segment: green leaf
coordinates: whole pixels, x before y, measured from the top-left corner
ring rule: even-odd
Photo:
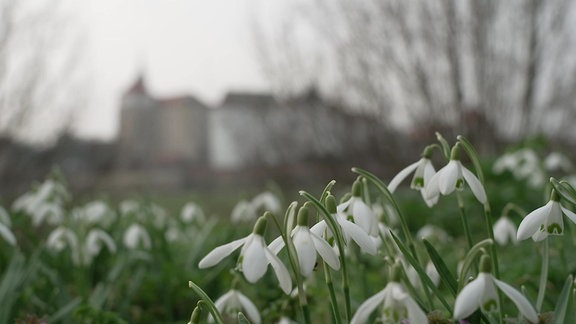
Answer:
[[[389,231],[392,237],[408,262],[412,265],[417,272],[422,281],[429,287],[436,296],[447,310],[451,313],[453,312],[452,307],[447,302],[442,294],[439,290],[434,284],[424,270],[401,240],[395,235],[393,231]]]
[[[444,138],[439,132],[434,133],[436,134],[437,139],[440,144],[443,154],[447,160],[450,158],[450,150],[451,152],[450,146],[446,140]]]
[[[569,275],[566,280],[562,290],[556,304],[554,311],[554,317],[553,324],[559,323],[557,324],[567,323],[565,319],[567,312],[568,307],[572,304],[572,290],[574,282],[572,275]]]
[[[206,304],[216,323],[220,324],[224,324],[224,321],[222,316],[216,307],[214,303],[206,293],[198,286],[191,281],[189,281],[189,287],[193,289],[196,294],[203,300],[207,303]]]
[[[423,242],[429,255],[431,260],[436,268],[443,282],[445,282],[447,286],[451,292],[454,297],[457,293],[457,286],[458,286],[456,278],[454,276],[449,270],[441,256],[428,240],[424,239],[423,238]]]

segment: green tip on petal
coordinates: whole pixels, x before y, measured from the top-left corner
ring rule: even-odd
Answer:
[[[487,273],[491,273],[492,264],[491,263],[491,257],[485,254],[481,256],[480,263],[480,272]]]
[[[560,201],[560,196],[557,192],[557,191],[553,189],[551,190],[550,199],[552,201],[556,201],[556,202]]]
[[[336,214],[337,212],[337,206],[335,197],[332,195],[328,195],[325,200],[325,205],[330,214]]]
[[[267,218],[265,217],[266,215],[259,217],[253,229],[253,233],[258,235],[263,236],[265,232],[267,224]]]
[[[393,264],[390,269],[390,281],[393,282],[400,282],[401,280],[401,264],[398,262],[397,262]]]
[[[362,193],[362,185],[361,181],[357,180],[355,181],[354,182],[352,188],[352,196],[355,197],[361,197]]]
[[[304,204],[299,210],[297,218],[297,224],[301,226],[308,226],[308,221],[309,213],[308,208],[306,204]]]
[[[460,144],[458,141],[452,148],[450,158],[450,160],[460,160]]]

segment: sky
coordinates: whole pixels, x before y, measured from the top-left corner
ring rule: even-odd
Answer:
[[[82,137],[92,137],[111,140],[117,133],[119,101],[123,92],[132,84],[138,75],[142,73],[152,94],[160,97],[176,95],[190,94],[211,105],[217,105],[229,90],[256,92],[265,92],[269,89],[259,67],[250,24],[259,15],[270,15],[270,4],[263,7],[261,2],[252,0],[87,0],[76,4],[73,10],[86,36],[88,63],[91,70],[91,104],[78,115],[75,130]]]

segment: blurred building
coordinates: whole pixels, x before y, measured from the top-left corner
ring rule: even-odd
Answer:
[[[191,96],[185,96],[160,99],[151,96],[146,87],[144,77],[139,77],[123,96],[121,105],[120,128],[118,143],[119,147],[119,162],[122,168],[140,168],[158,165],[194,164],[207,164],[207,134],[208,107]]]
[[[374,119],[347,113],[343,109],[326,104],[313,90],[299,97],[284,101],[279,101],[269,94],[229,93],[219,107],[209,107],[190,96],[171,98],[155,98],[147,89],[143,78],[139,77],[123,96],[122,101],[118,147],[119,176],[122,182],[142,182],[142,177],[147,177],[146,184],[156,184],[160,181],[169,186],[173,183],[184,185],[191,182],[198,183],[198,179],[204,177],[216,178],[234,173],[248,177],[259,177],[262,170],[287,173],[309,169],[313,165],[321,169],[330,164],[345,163],[348,172],[353,160],[367,161],[381,159],[388,143],[383,139],[389,138],[381,124]],[[145,170],[145,176],[136,171]]]

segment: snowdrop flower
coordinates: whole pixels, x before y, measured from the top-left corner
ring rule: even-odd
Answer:
[[[432,177],[436,172],[430,159],[432,152],[432,147],[428,146],[424,151],[420,160],[411,164],[399,172],[389,183],[388,188],[389,192],[394,192],[398,186],[410,173],[415,172],[411,182],[411,188],[420,191],[427,205],[431,207],[437,203],[439,195],[427,200],[424,195],[424,189]]]
[[[60,226],[53,230],[50,234],[47,240],[46,245],[48,248],[54,251],[59,252],[63,250],[68,246],[71,250],[71,254],[72,260],[74,264],[80,264],[81,257],[80,256],[80,247],[77,236],[73,231],[67,228]]]
[[[91,229],[88,234],[85,241],[85,256],[89,262],[87,264],[91,263],[92,259],[99,254],[104,245],[111,253],[116,253],[116,245],[110,235],[104,231],[99,229]]]
[[[125,200],[120,203],[119,208],[122,215],[125,216],[136,214],[140,209],[140,205],[137,201],[131,200]]]
[[[236,204],[231,213],[231,219],[232,223],[236,223],[247,222],[252,221],[257,218],[256,212],[253,208],[252,204],[250,202],[242,200]]]
[[[12,232],[10,228],[11,224],[11,222],[10,218],[8,214],[4,208],[0,206],[0,236],[7,242],[12,246],[16,246],[16,239]]]
[[[376,242],[365,232],[357,225],[347,220],[345,215],[342,212],[338,213],[334,196],[330,195],[326,198],[326,207],[339,226],[344,237],[345,244],[348,244],[350,237],[360,247],[362,251],[372,255],[376,255],[377,249]],[[324,219],[309,229],[311,232],[319,236],[323,236],[325,234],[329,234],[328,238],[333,236]]]
[[[251,234],[245,237],[215,248],[204,257],[199,263],[199,268],[202,269],[214,266],[227,256],[242,246],[240,256],[242,273],[249,282],[254,283],[264,276],[268,265],[270,263],[279,281],[281,289],[287,294],[291,292],[292,284],[290,274],[282,262],[266,245],[264,241],[263,235],[266,228],[266,215],[258,219]]]
[[[133,250],[141,246],[145,249],[151,249],[151,240],[149,235],[145,228],[141,225],[136,223],[132,223],[129,227],[124,234],[123,238],[123,242],[126,247]]]
[[[452,239],[450,235],[443,229],[434,225],[428,224],[420,228],[416,234],[416,237],[420,239],[424,239],[435,242],[444,243],[450,242]]]
[[[344,212],[348,215],[351,215],[355,223],[371,236],[378,237],[378,220],[369,206],[362,200],[361,196],[362,184],[358,180],[354,182],[352,189],[352,197],[345,202],[337,206],[337,212]]]
[[[360,305],[350,322],[352,324],[366,323],[370,315],[377,307],[382,305],[383,309],[380,319],[382,323],[402,323],[406,320],[410,323],[428,323],[428,319],[426,315],[409,294],[407,294],[403,286],[400,282],[400,269],[398,263],[392,267],[390,281],[383,290],[368,299]]]
[[[569,159],[564,155],[560,153],[556,152],[551,152],[544,160],[544,166],[546,170],[551,171],[562,170],[560,171],[568,172],[572,170],[572,165]]]
[[[507,153],[496,160],[493,167],[493,170],[497,175],[507,170],[511,172],[516,179],[521,180],[527,180],[529,185],[536,188],[542,186],[546,180],[544,172],[541,166],[541,162],[538,156],[534,150],[528,148],[524,148],[515,152]]]
[[[560,198],[556,191],[552,190],[549,202],[545,205],[529,213],[522,221],[518,228],[517,237],[518,240],[524,240],[531,236],[534,241],[541,241],[548,237],[548,235],[563,235],[564,229],[562,214],[566,215],[572,222],[576,223],[576,214],[560,205]]]
[[[340,263],[337,254],[327,242],[318,235],[312,232],[308,226],[308,208],[306,204],[300,208],[298,213],[297,226],[292,230],[291,235],[297,255],[301,273],[304,277],[308,277],[313,271],[316,263],[318,253],[326,263],[331,267],[337,271],[340,267]],[[270,249],[275,253],[279,252],[284,246],[284,242],[280,236],[269,245]]]
[[[537,314],[530,302],[519,292],[511,286],[493,277],[491,273],[491,262],[489,256],[485,255],[481,257],[480,268],[480,272],[477,277],[463,288],[457,296],[455,303],[453,317],[458,320],[463,319],[471,315],[476,309],[480,308],[485,312],[500,312],[499,300],[496,288],[499,288],[516,306],[524,317],[530,321],[536,323],[539,321]]]
[[[192,202],[189,202],[185,204],[185,205],[182,209],[180,214],[180,218],[182,222],[186,223],[190,223],[194,222],[198,224],[200,224],[204,223],[206,219],[203,210],[196,204]]]
[[[509,218],[505,216],[501,216],[494,224],[493,228],[494,234],[494,238],[497,243],[503,246],[508,244],[510,242],[516,245],[518,241],[516,238],[516,233],[517,231],[516,226]]]
[[[254,211],[258,213],[258,210],[270,211],[274,214],[279,214],[281,211],[281,205],[278,197],[270,192],[266,191],[261,193],[253,198],[251,204]]]
[[[235,318],[237,318],[238,313],[242,311],[253,323],[257,324],[261,323],[261,318],[258,310],[252,301],[243,294],[233,288],[226,293],[220,297],[215,301],[215,305],[218,310],[222,314],[227,314],[231,315]],[[212,323],[213,319],[210,315],[210,320]]]
[[[466,181],[477,200],[483,204],[487,203],[487,199],[485,191],[480,181],[471,171],[464,167],[458,158],[459,150],[459,145],[458,143],[452,148],[451,158],[448,164],[438,171],[430,180],[425,189],[425,200],[431,200],[440,194],[445,195],[449,195],[455,190],[462,190]]]

